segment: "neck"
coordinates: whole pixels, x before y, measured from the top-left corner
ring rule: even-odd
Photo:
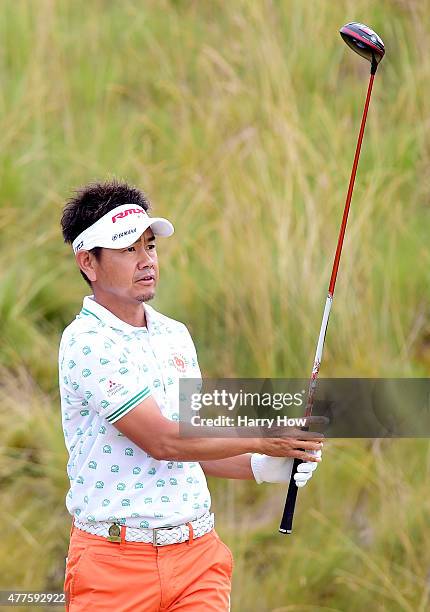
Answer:
[[[117,297],[112,296],[108,294],[102,293],[94,290],[94,298],[96,302],[108,310],[121,320],[135,327],[146,327],[146,322],[145,309],[143,303],[138,301],[120,302]]]

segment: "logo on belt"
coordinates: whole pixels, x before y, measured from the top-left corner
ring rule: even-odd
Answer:
[[[114,523],[114,524],[110,526],[108,531],[109,535],[108,534],[107,540],[111,542],[121,542],[121,536],[120,538],[121,529],[119,525]]]

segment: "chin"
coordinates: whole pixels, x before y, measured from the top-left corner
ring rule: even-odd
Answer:
[[[140,302],[147,302],[151,300],[155,297],[155,291],[151,291],[146,294],[138,296],[137,299]]]

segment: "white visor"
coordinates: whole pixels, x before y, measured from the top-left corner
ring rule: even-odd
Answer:
[[[149,217],[143,208],[134,204],[125,204],[111,210],[80,234],[73,242],[72,246],[75,254],[80,250],[89,250],[95,247],[101,247],[115,249],[125,248],[131,245],[138,240],[143,233],[150,227],[155,235],[167,237],[172,235],[174,231],[173,225],[167,220],[163,218]]]

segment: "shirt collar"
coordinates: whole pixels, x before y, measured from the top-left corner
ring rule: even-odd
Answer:
[[[139,327],[133,326],[122,320],[115,315],[110,311],[95,301],[93,295],[84,297],[81,314],[93,316],[104,324],[117,329],[125,329],[129,331],[147,330],[151,331],[151,328],[157,318],[157,311],[149,305],[141,305],[144,309],[147,323],[147,327]]]

